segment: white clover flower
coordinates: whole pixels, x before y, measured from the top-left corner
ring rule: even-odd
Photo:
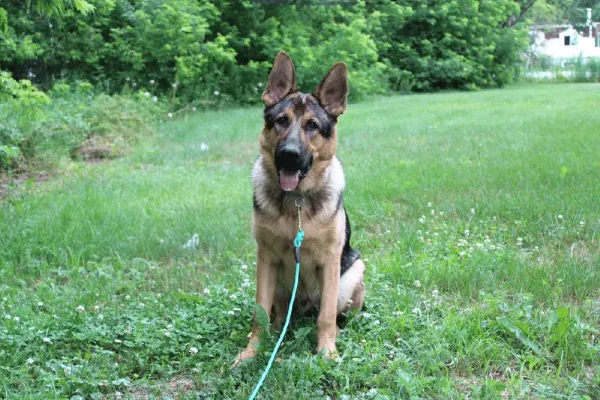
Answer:
[[[428,208],[431,208],[432,206],[432,202],[428,202],[427,205]]]
[[[194,111],[194,112],[198,109],[195,107],[196,106],[192,107],[192,111]]]
[[[44,343],[51,343],[51,342],[50,338],[46,337],[44,337],[43,340]]]
[[[466,253],[465,251],[461,251],[460,253],[459,251],[459,256],[463,257],[467,254]]]
[[[13,316],[13,320],[16,322],[19,322],[20,321],[20,317],[16,316],[14,318]]]
[[[125,300],[130,300],[130,295],[126,295],[125,298]]]
[[[66,376],[67,375],[71,375],[71,367],[65,367],[63,370]]]
[[[228,315],[235,315],[235,313],[232,309],[231,311],[228,311]]]
[[[153,102],[157,102],[158,100],[157,96],[154,96],[152,99]]]
[[[150,97],[151,94],[149,92],[145,92],[144,94],[146,97]]]
[[[136,82],[132,82],[132,87],[136,87],[137,86]]]
[[[173,117],[172,113],[169,113],[167,114],[168,118],[172,118]]]
[[[76,309],[77,312],[84,312],[85,310],[85,308],[81,305],[79,305]]]
[[[45,304],[44,303],[40,301],[40,302],[37,303],[38,306],[41,307]]]
[[[126,81],[130,81],[130,79],[132,78],[128,77],[127,76]]]
[[[223,288],[223,292],[224,294],[228,294],[228,292],[229,292],[227,288]]]
[[[189,354],[196,355],[198,353],[198,349],[195,347],[191,347],[189,351],[191,353]]]
[[[12,319],[12,316],[8,314],[6,314],[5,317],[5,319]]]
[[[432,291],[432,296],[434,297],[438,297],[439,293],[440,292],[436,289]]]
[[[169,331],[165,331],[164,334],[164,336],[169,337],[171,336],[171,332]]]
[[[562,221],[563,217],[562,215],[558,215],[557,217],[560,221],[561,219]]]
[[[245,264],[244,263],[241,267],[242,270],[247,270],[248,266]]]
[[[473,207],[470,211],[472,215],[473,214],[474,215],[475,214],[475,210]]]
[[[425,216],[421,216],[423,217],[419,218],[418,222],[422,224],[424,224],[426,219]]]
[[[441,217],[442,215],[443,217],[444,213],[443,211],[439,211],[438,213]]]
[[[238,297],[234,294],[233,294],[229,297],[233,300],[236,300],[237,298]]]
[[[144,303],[140,303],[139,306],[140,308],[144,308],[145,306],[145,304]]]
[[[421,286],[421,284],[420,280],[415,280],[414,282],[414,286],[418,288],[422,287]]]
[[[217,96],[221,95],[220,94],[220,92],[218,91],[214,91],[214,95]]]
[[[26,362],[26,363],[30,365],[34,363],[36,361],[32,358],[28,358]]]
[[[209,147],[206,143],[202,142],[200,148],[201,151],[206,151],[210,148]]]
[[[379,322],[381,321],[377,320],[373,322],[374,325],[378,325],[381,323]]]
[[[178,83],[173,83],[172,86],[175,90],[176,89],[178,85],[176,84]]]
[[[98,319],[101,323],[104,319],[104,316],[101,314],[98,315]]]
[[[579,222],[580,227],[583,228],[585,227],[585,220],[584,222],[583,220]]]
[[[431,209],[430,212],[431,215],[435,215],[435,210],[433,209]]]
[[[259,82],[257,85],[258,87],[262,87],[263,84]]]
[[[174,328],[175,327],[171,324],[170,323],[167,327],[168,330],[173,330]]]
[[[203,290],[203,292],[205,295],[209,295],[210,294],[210,290],[207,288]]]
[[[153,85],[155,84],[155,80],[150,80],[150,84]]]
[[[94,309],[94,311],[98,312],[100,309],[101,308],[97,305],[95,305],[93,309]]]
[[[422,313],[420,309],[418,308],[414,308],[412,311],[413,314],[417,315],[421,315]]]
[[[470,235],[470,231],[468,229],[464,231],[465,236],[468,237]]]

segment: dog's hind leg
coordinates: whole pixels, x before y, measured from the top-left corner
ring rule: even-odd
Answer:
[[[341,276],[338,299],[338,314],[348,311],[351,308],[361,310],[363,306],[365,295],[364,275],[365,271],[365,266],[363,261],[360,258],[355,260],[348,270]]]

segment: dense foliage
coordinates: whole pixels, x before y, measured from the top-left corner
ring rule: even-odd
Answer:
[[[302,89],[311,90],[332,63],[343,59],[351,70],[352,97],[356,99],[368,94],[385,92],[390,89],[400,91],[501,86],[511,80],[517,64],[517,56],[528,40],[521,26],[503,27],[501,23],[520,11],[518,4],[512,0],[485,1],[475,0],[390,0],[356,1],[349,5],[329,5],[321,0],[304,1],[294,4],[246,0],[90,0],[95,12],[86,15],[67,9],[61,19],[40,15],[26,8],[21,0],[9,0],[6,7],[9,17],[8,31],[0,43],[0,69],[10,71],[16,79],[27,78],[48,89],[59,79],[88,81],[100,89],[114,93],[127,86],[175,97],[183,102],[255,102],[274,56],[279,49],[286,49],[294,59]]]

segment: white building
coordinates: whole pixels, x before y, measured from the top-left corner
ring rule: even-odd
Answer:
[[[600,37],[599,32],[600,22],[592,22],[591,9],[588,9],[587,23],[578,26],[557,24],[558,25],[539,25],[532,27],[531,33],[533,38],[531,49],[534,54],[548,56],[554,59],[570,59],[579,57],[580,55],[585,58],[594,57],[600,57]]]

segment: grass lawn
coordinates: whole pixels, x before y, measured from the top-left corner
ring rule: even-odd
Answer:
[[[338,154],[347,174],[346,204],[353,226],[353,243],[366,260],[367,312],[350,316],[338,341],[341,363],[316,357],[316,320],[294,320],[274,367],[260,393],[261,399],[448,399],[471,398],[600,399],[600,183],[600,86],[596,84],[515,86],[503,90],[380,98],[352,105],[340,121]],[[136,398],[243,399],[249,396],[263,369],[276,338],[274,334],[257,359],[231,371],[229,367],[250,331],[254,296],[255,247],[250,232],[252,202],[249,170],[258,153],[258,138],[262,125],[262,109],[254,108],[190,114],[163,125],[155,136],[145,138],[128,157],[100,165],[66,164],[63,175],[2,200],[0,210],[0,399]],[[181,247],[196,233],[200,240],[195,250]]]

